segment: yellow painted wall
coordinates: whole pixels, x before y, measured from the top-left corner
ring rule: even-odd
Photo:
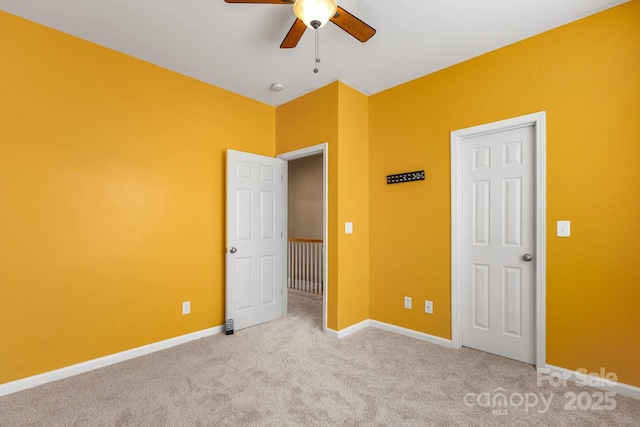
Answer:
[[[338,254],[339,288],[338,329],[343,329],[369,318],[369,146],[369,118],[368,97],[340,82],[338,106],[339,111],[338,180]],[[353,222],[353,234],[344,234],[344,222]]]
[[[248,99],[10,15],[0,12],[0,243],[0,384],[10,381],[224,323],[224,204],[225,148],[275,155],[275,108]],[[192,315],[181,315],[181,302],[191,300]]]
[[[450,208],[449,131],[543,110],[548,111],[547,362],[564,368],[614,371],[624,383],[640,386],[640,334],[635,326],[640,298],[640,273],[634,267],[640,235],[640,147],[636,142],[640,127],[640,6],[634,1],[367,98],[338,81],[276,109],[0,12],[0,213],[0,384],[5,382],[223,323],[224,237],[224,148],[229,148],[269,155],[329,142],[329,328],[339,330],[368,318],[450,338]],[[387,187],[384,177],[390,173],[426,169],[427,181]],[[413,296],[415,308],[426,298],[434,300],[434,315],[402,309],[402,296]],[[571,219],[573,236],[567,240],[554,237],[555,220]],[[181,316],[179,304],[190,299],[193,315]],[[354,235],[344,236],[344,221],[354,221]]]
[[[338,302],[338,242],[337,238],[338,202],[338,182],[337,178],[338,164],[338,153],[336,149],[338,141],[338,83],[336,82],[277,107],[276,112],[276,153],[281,154],[323,143],[328,143],[328,165],[329,171],[327,197],[328,201],[328,211],[327,226],[328,242],[324,242],[328,251],[328,274],[326,290],[327,294],[327,327],[336,330],[338,326],[338,316],[337,312]]]
[[[450,131],[544,110],[547,114],[547,363],[565,368],[614,371],[622,382],[640,387],[640,330],[637,325],[640,302],[640,271],[635,264],[640,252],[640,143],[640,3],[636,0],[372,96],[370,100],[371,276],[371,318],[450,339]],[[389,173],[425,169],[427,181],[387,187],[382,178]],[[434,315],[402,309],[402,296],[434,300]],[[572,238],[555,237],[556,220],[572,220]]]
[[[328,146],[329,175],[328,180],[328,243],[327,327],[336,330],[343,329],[368,318],[368,244],[368,98],[342,83],[335,82],[318,90],[277,107],[276,119],[277,143],[276,152],[280,154],[326,142]],[[344,230],[344,221],[354,221],[354,234],[346,236]]]

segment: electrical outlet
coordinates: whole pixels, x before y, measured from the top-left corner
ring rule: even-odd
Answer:
[[[433,314],[433,302],[428,300],[425,300],[425,313],[432,314]]]
[[[404,296],[404,308],[407,309],[411,309],[412,307],[412,301],[411,297]]]
[[[187,301],[182,303],[182,313],[183,315],[190,314],[191,309],[190,302],[191,301]]]
[[[560,237],[570,237],[570,221],[557,221],[557,236]]]

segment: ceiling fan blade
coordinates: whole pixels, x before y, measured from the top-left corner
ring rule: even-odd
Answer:
[[[266,4],[290,4],[294,2],[296,0],[225,0],[225,2],[230,3],[252,3],[261,4],[259,3]]]
[[[307,27],[302,20],[296,19],[284,39],[279,48],[291,48],[295,47],[301,38]]]
[[[338,6],[336,15],[330,20],[339,27],[363,43],[370,39],[376,32],[376,30],[367,24],[348,12],[344,9]]]

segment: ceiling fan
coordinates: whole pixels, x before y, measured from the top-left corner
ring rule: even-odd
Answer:
[[[297,17],[289,31],[280,46],[280,48],[291,48],[295,47],[301,38],[307,27],[317,29],[324,26],[329,20],[364,44],[369,39],[376,33],[376,30],[341,7],[337,5],[335,0],[224,0],[228,3],[245,3],[284,4],[293,5],[294,12]],[[320,15],[316,15],[313,8],[318,6]]]

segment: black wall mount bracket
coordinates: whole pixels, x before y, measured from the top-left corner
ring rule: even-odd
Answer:
[[[419,171],[409,172],[391,175],[387,175],[387,184],[392,184],[408,182],[421,180],[425,180],[425,174],[424,170]]]

